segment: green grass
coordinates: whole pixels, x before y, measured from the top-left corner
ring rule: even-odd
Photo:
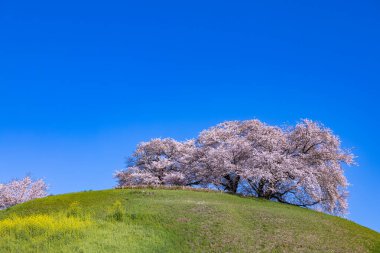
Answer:
[[[183,190],[145,189],[127,189],[121,190],[92,191],[46,197],[15,206],[0,212],[0,252],[207,252],[361,252],[380,252],[380,234],[376,232],[344,219],[305,209],[253,198],[246,198],[220,193]],[[31,217],[40,217],[41,221],[36,223]],[[70,222],[80,225],[74,227]]]

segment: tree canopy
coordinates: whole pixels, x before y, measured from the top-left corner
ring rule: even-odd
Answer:
[[[172,185],[193,186],[215,188],[231,193],[249,195],[289,204],[321,210],[333,214],[344,214],[347,209],[347,188],[348,184],[342,166],[344,164],[350,165],[354,163],[354,156],[351,151],[342,149],[340,139],[328,128],[319,123],[306,119],[291,127],[282,127],[267,125],[258,119],[241,121],[227,121],[202,131],[196,139],[181,142],[170,138],[158,139],[140,143],[128,162],[127,169],[116,172],[115,176],[118,180],[120,187],[139,185]]]
[[[4,184],[0,184],[0,210],[34,199],[44,197],[47,195],[47,186],[45,182],[41,179],[34,181],[28,176],[24,178],[19,180],[13,180],[9,182]]]

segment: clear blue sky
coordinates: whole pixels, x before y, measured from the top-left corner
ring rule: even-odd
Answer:
[[[161,1],[25,1],[1,0],[0,5],[0,182],[30,174],[35,178],[43,177],[50,185],[50,192],[54,194],[91,189],[101,189],[114,187],[113,171],[124,167],[125,157],[130,155],[137,143],[155,137],[173,137],[181,140],[195,137],[199,131],[222,121],[258,118],[270,124],[295,124],[301,117],[320,121],[341,136],[344,147],[354,147],[360,166],[346,169],[350,183],[350,219],[380,232],[380,207],[379,194],[380,165],[379,144],[380,104],[379,100],[380,70],[380,5],[378,1],[175,1],[171,2]]]

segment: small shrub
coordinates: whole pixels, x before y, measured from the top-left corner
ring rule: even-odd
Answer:
[[[108,210],[108,218],[112,220],[119,221],[123,221],[126,214],[126,211],[122,204],[119,200],[118,200],[113,203],[113,204]]]
[[[79,236],[80,232],[92,223],[88,220],[83,220],[73,217],[66,217],[62,215],[50,216],[52,215],[42,215],[34,215],[22,217],[16,216],[10,217],[0,221],[0,236],[5,238],[12,239],[20,239],[29,240],[33,239],[40,238],[40,240],[46,240],[53,237],[60,238],[68,236]]]
[[[71,203],[66,213],[66,216],[69,217],[83,217],[83,211],[81,207],[79,202],[76,201]]]

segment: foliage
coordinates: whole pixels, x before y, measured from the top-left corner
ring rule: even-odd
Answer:
[[[215,187],[231,193],[239,193],[304,207],[309,207],[335,214],[344,214],[347,209],[347,188],[348,184],[344,175],[342,164],[354,164],[353,156],[350,151],[342,149],[339,137],[333,134],[331,130],[318,123],[305,119],[294,127],[282,128],[265,124],[257,120],[247,120],[245,121],[228,121],[206,130],[202,131],[196,140],[181,142],[171,139],[155,139],[139,144],[129,163],[126,170],[118,171],[115,175],[119,182],[119,187],[139,185],[169,185]]]
[[[68,210],[66,212],[66,216],[69,217],[73,217],[80,218],[85,216],[83,211],[81,207],[80,208],[80,203],[77,201],[73,201],[69,206]]]
[[[20,180],[14,180],[8,183],[4,184],[0,184],[0,209],[8,208],[9,207],[21,203],[37,198],[43,197],[47,195],[46,191],[47,187],[44,181],[40,179],[41,180],[33,181],[30,177],[26,177]]]
[[[48,215],[42,214],[35,214],[37,215],[26,216],[24,217],[14,216],[0,221],[0,234],[3,236],[13,236],[16,238],[24,238],[41,236],[45,236],[49,237],[54,236],[59,236],[63,234],[71,234],[81,230],[88,226],[90,223],[89,221],[85,221],[72,217],[66,217],[61,215],[55,216]]]
[[[0,252],[44,252],[49,251],[54,252],[58,252],[59,248],[66,244],[83,238],[85,230],[89,228],[91,224],[91,220],[85,220],[72,217],[68,217],[63,214],[34,214],[22,217],[16,214],[4,219],[0,221]],[[57,247],[53,250],[48,250],[54,247]]]
[[[112,220],[119,221],[123,221],[124,217],[125,217],[126,213],[125,207],[122,205],[121,201],[117,200],[112,205],[108,210],[108,217]]]

